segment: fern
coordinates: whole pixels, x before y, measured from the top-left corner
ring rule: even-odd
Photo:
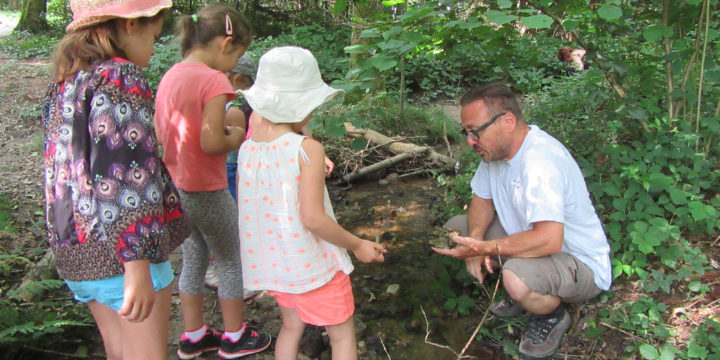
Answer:
[[[5,273],[9,272],[14,268],[18,266],[17,262],[31,263],[31,260],[21,256],[10,254],[0,254],[0,273]]]
[[[62,298],[67,299],[67,292],[64,281],[52,279],[30,282],[18,288],[12,288],[16,284],[11,281],[0,281],[0,346],[19,344],[38,346],[47,345],[48,340],[61,338],[57,334],[67,331],[75,327],[92,325],[92,319],[85,306],[73,305],[65,300],[57,300],[57,296],[48,296],[44,294],[58,295]],[[28,258],[10,254],[0,254],[0,273],[11,273],[31,262]],[[33,303],[29,304],[25,301],[29,298],[36,299]],[[51,337],[45,336],[52,333]]]
[[[24,294],[31,295],[40,295],[46,291],[51,290],[62,288],[65,286],[64,281],[60,280],[50,279],[44,280],[31,282],[15,290],[9,290],[6,297],[17,300],[22,300],[21,296]]]
[[[62,332],[64,327],[73,326],[87,326],[92,325],[83,321],[67,320],[55,320],[37,324],[34,322],[27,322],[19,325],[15,325],[0,331],[0,344],[16,342],[18,338],[14,335],[22,334],[27,335],[31,334],[33,338],[38,338],[48,333],[53,333]]]

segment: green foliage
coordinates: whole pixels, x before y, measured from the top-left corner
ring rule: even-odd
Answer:
[[[464,261],[459,260],[449,257],[438,258],[446,268],[442,268],[435,278],[430,278],[430,285],[447,299],[443,305],[446,310],[451,312],[456,311],[462,315],[469,315],[471,310],[476,306],[475,298],[477,298],[478,292],[473,285],[472,279],[465,269]],[[450,269],[455,275],[453,277],[447,269]],[[459,286],[461,293],[455,291]]]
[[[72,13],[69,4],[68,0],[51,0],[47,2],[47,17],[48,25],[58,33],[63,33],[66,25],[72,21]]]
[[[354,19],[367,28],[360,35],[362,42],[345,48],[346,52],[357,59],[358,66],[349,72],[345,82],[338,84],[347,90],[362,94],[368,91],[395,91],[401,88],[400,79],[405,76],[406,85],[422,99],[453,98],[464,89],[489,81],[509,82],[519,92],[535,91],[550,84],[553,76],[559,73],[555,53],[560,41],[549,37],[521,37],[512,26],[498,28],[495,22],[508,23],[519,18],[514,15],[505,17],[502,12],[475,6],[471,10],[462,8],[465,4],[461,2],[440,5],[435,2],[428,2],[416,7],[408,5],[407,12],[390,19],[383,13],[369,20]],[[545,26],[548,18],[545,14],[521,18],[533,26]]]
[[[88,326],[92,324],[92,319],[86,308],[79,305],[69,306],[61,301],[39,297],[40,294],[67,293],[64,281],[50,279],[34,282],[30,282],[19,288],[12,288],[10,283],[5,281],[0,282],[0,330],[0,347],[27,345],[39,347],[46,347],[60,338],[56,335],[79,326]],[[31,263],[30,259],[18,255],[4,254],[0,256],[0,272],[5,278],[16,269]],[[35,301],[32,306],[24,306],[25,299],[34,297],[42,300]]]
[[[325,113],[317,111],[310,126],[313,130],[317,129],[332,137],[342,137],[346,134],[342,123],[349,122],[360,128],[370,128],[389,136],[401,136],[417,144],[437,144],[443,142],[443,123],[450,141],[460,140],[459,128],[455,122],[443,114],[440,108],[430,110],[408,105],[403,106],[403,116],[400,116],[400,103],[392,96],[385,93],[374,97],[369,97],[358,103],[329,109]]]
[[[720,324],[714,319],[709,318],[703,319],[701,325],[692,329],[692,333],[682,348],[673,343],[676,339],[675,329],[666,325],[663,316],[668,310],[666,305],[650,298],[640,296],[634,301],[625,302],[613,309],[601,309],[599,315],[605,323],[635,334],[644,340],[624,349],[628,355],[638,352],[643,359],[655,360],[674,359],[717,359],[720,355]],[[587,324],[586,337],[597,337],[604,336],[607,327],[599,328],[594,319]]]
[[[0,231],[3,231],[11,233],[17,233],[17,230],[13,222],[12,214],[17,207],[4,195],[0,195]],[[2,262],[0,262],[0,266],[2,266]]]
[[[176,63],[182,60],[180,47],[174,36],[164,36],[155,45],[155,55],[151,57],[149,64],[145,72],[151,87],[154,91],[156,90],[160,80],[166,71]]]
[[[297,46],[305,48],[311,51],[318,62],[323,79],[328,82],[343,78],[348,70],[348,62],[343,50],[344,46],[350,41],[350,32],[348,26],[336,25],[332,26],[312,25],[292,27],[289,32],[274,37],[270,36],[257,40],[251,45],[249,53],[257,62],[263,53],[274,47],[281,46]]]
[[[0,38],[0,50],[6,52],[15,58],[20,59],[24,59],[36,57],[41,57],[46,58],[51,56],[55,47],[59,40],[57,36],[45,34],[40,35],[23,32],[15,32],[10,35]]]

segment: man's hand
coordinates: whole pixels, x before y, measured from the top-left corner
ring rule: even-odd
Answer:
[[[433,250],[440,254],[445,255],[452,256],[459,259],[463,259],[483,255],[489,255],[484,251],[487,251],[487,245],[485,241],[477,240],[471,237],[465,237],[455,233],[451,233],[448,238],[457,244],[453,249],[447,249],[433,248]]]
[[[467,271],[481,283],[484,281],[483,267],[483,263],[488,273],[492,274],[494,271],[492,265],[491,256],[478,256],[476,257],[471,257],[465,259]]]
[[[117,313],[126,320],[132,322],[140,322],[146,319],[150,314],[154,305],[155,298],[155,294],[149,268],[149,261],[145,260],[129,261],[124,264],[125,269],[123,302],[122,306]]]

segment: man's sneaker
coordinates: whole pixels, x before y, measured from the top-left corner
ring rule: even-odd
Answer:
[[[494,315],[499,318],[510,318],[518,316],[525,313],[525,309],[519,304],[510,298],[504,298],[500,300],[491,304],[489,310]]]
[[[570,327],[572,322],[570,315],[561,304],[553,313],[546,315],[535,315],[531,317],[528,328],[523,335],[520,343],[519,350],[520,354],[523,359],[545,359],[553,355],[558,348],[561,340],[563,336]]]
[[[233,342],[223,333],[218,356],[223,359],[234,359],[253,354],[263,351],[270,345],[271,339],[270,335],[263,332],[259,332],[254,328],[247,326],[243,335],[237,342]]]
[[[193,342],[183,334],[181,337],[177,354],[180,359],[192,359],[200,355],[205,352],[214,351],[220,348],[222,334],[217,331],[208,328],[202,338],[195,342]]]

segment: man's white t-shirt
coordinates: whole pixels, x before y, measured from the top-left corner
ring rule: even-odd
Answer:
[[[543,221],[559,222],[564,224],[564,238],[562,251],[572,255],[585,264],[594,272],[595,283],[600,289],[608,290],[613,280],[609,255],[610,248],[600,221],[591,202],[581,170],[566,148],[557,140],[534,125],[532,125],[518,153],[509,161],[499,160],[480,164],[471,182],[473,193],[480,198],[492,200],[501,225],[509,235],[532,229],[532,223]]]

